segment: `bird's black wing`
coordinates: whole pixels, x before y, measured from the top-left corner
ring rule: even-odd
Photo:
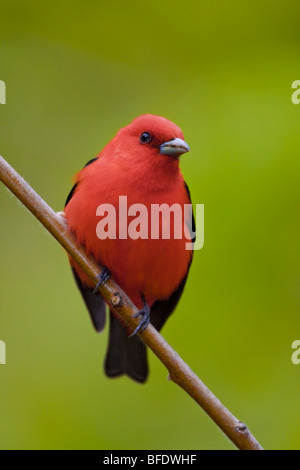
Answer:
[[[94,327],[97,332],[101,332],[105,326],[105,322],[106,304],[99,292],[93,293],[94,289],[83,285],[75,270],[72,267],[72,271],[78,288],[81,294],[85,304],[90,314],[91,319]]]
[[[73,196],[77,188],[79,183],[77,181],[72,188],[67,198],[65,203],[65,207],[66,207],[68,203],[69,203]],[[88,161],[84,167],[84,168],[88,166],[97,160],[100,157],[96,157]]]
[[[193,253],[192,252],[191,260],[188,267],[187,272],[185,276],[182,280],[177,288],[169,298],[170,299],[164,300],[156,301],[153,305],[151,309],[150,320],[153,326],[159,331],[163,326],[166,321],[176,307],[178,303],[183,292],[192,260]],[[194,215],[192,211],[192,230],[194,234],[196,230]],[[189,197],[190,202],[191,201],[190,192],[187,184],[185,182],[185,187]],[[192,238],[192,242],[194,243],[196,238],[195,235]]]
[[[87,287],[83,285],[75,270],[72,267],[72,271],[78,288],[83,298],[85,304],[90,314],[93,325],[97,332],[100,332],[104,328],[105,322],[105,316],[106,306],[105,302],[101,296],[99,292],[93,293],[93,288]],[[69,203],[73,196],[79,184],[80,183],[76,182],[68,196],[65,206]],[[85,167],[91,164],[99,158],[97,157],[88,162]]]
[[[67,198],[65,203],[65,207],[66,207],[68,203],[69,203],[73,196],[79,183],[77,183],[79,182],[75,183],[70,192]]]

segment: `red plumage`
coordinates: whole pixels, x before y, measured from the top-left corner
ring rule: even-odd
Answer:
[[[188,190],[179,167],[178,155],[189,150],[183,139],[183,134],[177,126],[165,118],[151,115],[144,115],[137,118],[126,127],[120,130],[95,159],[76,175],[76,184],[68,199],[65,212],[69,228],[75,235],[78,242],[86,247],[88,253],[92,254],[99,264],[108,268],[112,277],[128,295],[138,308],[143,308],[142,294],[150,308],[153,307],[157,325],[159,329],[175,306],[181,294],[192,258],[192,251],[186,250],[187,238],[175,239],[173,235],[173,220],[171,216],[170,239],[151,239],[151,204],[180,204],[183,210],[185,204],[191,204]],[[116,376],[125,373],[141,382],[147,378],[146,354],[141,353],[142,358],[137,357],[143,345],[138,338],[132,338],[127,344],[122,330],[122,340],[118,343],[117,335],[111,338],[110,348],[106,362],[106,371],[109,376]],[[148,210],[148,239],[118,239],[119,196],[127,196],[128,208],[133,204],[143,204]],[[96,231],[99,218],[96,214],[97,207],[103,203],[113,205],[116,210],[116,239],[99,240]],[[71,261],[77,282],[92,316],[97,314],[97,306],[88,304],[85,294],[90,298],[94,284],[75,263]],[[132,357],[126,357],[131,340],[134,345]],[[119,327],[112,318],[112,327],[120,335]],[[141,141],[143,135],[150,136],[150,142]],[[109,356],[113,356],[113,367],[109,368]],[[182,218],[183,225],[189,223]],[[150,321],[155,324],[150,313]],[[135,217],[128,217],[129,222]],[[135,362],[138,364],[135,371]]]

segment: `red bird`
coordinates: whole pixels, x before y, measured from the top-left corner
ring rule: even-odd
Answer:
[[[127,196],[127,205],[143,204],[151,215],[152,204],[179,204],[183,212],[184,204],[191,204],[189,191],[179,167],[179,156],[190,150],[179,127],[165,118],[148,114],[139,117],[118,132],[97,157],[89,161],[76,177],[76,182],[67,199],[65,211],[69,229],[77,239],[105,270],[97,285],[105,282],[110,275],[127,294],[140,310],[139,315],[141,319],[139,326],[130,338],[124,326],[123,327],[110,311],[110,329],[108,350],[105,361],[105,372],[110,378],[125,374],[139,382],[144,382],[148,375],[148,368],[145,345],[135,333],[146,328],[150,319],[155,329],[160,330],[169,316],[175,308],[182,294],[192,259],[193,252],[186,249],[187,237],[174,238],[174,221],[170,223],[170,239],[151,237],[151,219],[149,215],[148,237],[119,237],[119,196]],[[71,258],[70,261],[77,285],[88,309],[95,329],[99,332],[103,329],[105,322],[105,303],[98,290],[94,292],[94,284]],[[100,240],[97,234],[97,226],[100,220],[96,212],[100,204],[111,204],[116,210],[116,236]],[[194,217],[190,222],[185,214],[181,224],[194,232]],[[160,230],[164,221],[160,219]],[[194,241],[192,234],[190,240]]]

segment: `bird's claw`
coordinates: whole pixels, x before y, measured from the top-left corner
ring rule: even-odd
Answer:
[[[104,267],[101,272],[97,278],[98,281],[93,292],[95,294],[98,290],[98,289],[101,285],[105,284],[110,277],[111,275],[111,273],[108,268]]]
[[[143,332],[147,327],[150,322],[150,308],[147,303],[145,298],[142,294],[142,299],[144,304],[143,308],[136,313],[137,314],[132,315],[133,318],[137,318],[137,317],[141,316],[142,318],[139,324],[133,332],[129,337],[130,338],[134,336],[139,332]]]

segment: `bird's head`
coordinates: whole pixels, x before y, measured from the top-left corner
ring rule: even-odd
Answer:
[[[184,153],[188,152],[190,149],[188,145],[184,140],[183,134],[180,128],[166,118],[149,114],[144,114],[133,120],[130,124],[119,131],[111,143],[113,144],[115,153],[121,157],[130,160],[132,163],[147,159],[150,164],[155,166],[161,162],[178,166],[178,157]]]

